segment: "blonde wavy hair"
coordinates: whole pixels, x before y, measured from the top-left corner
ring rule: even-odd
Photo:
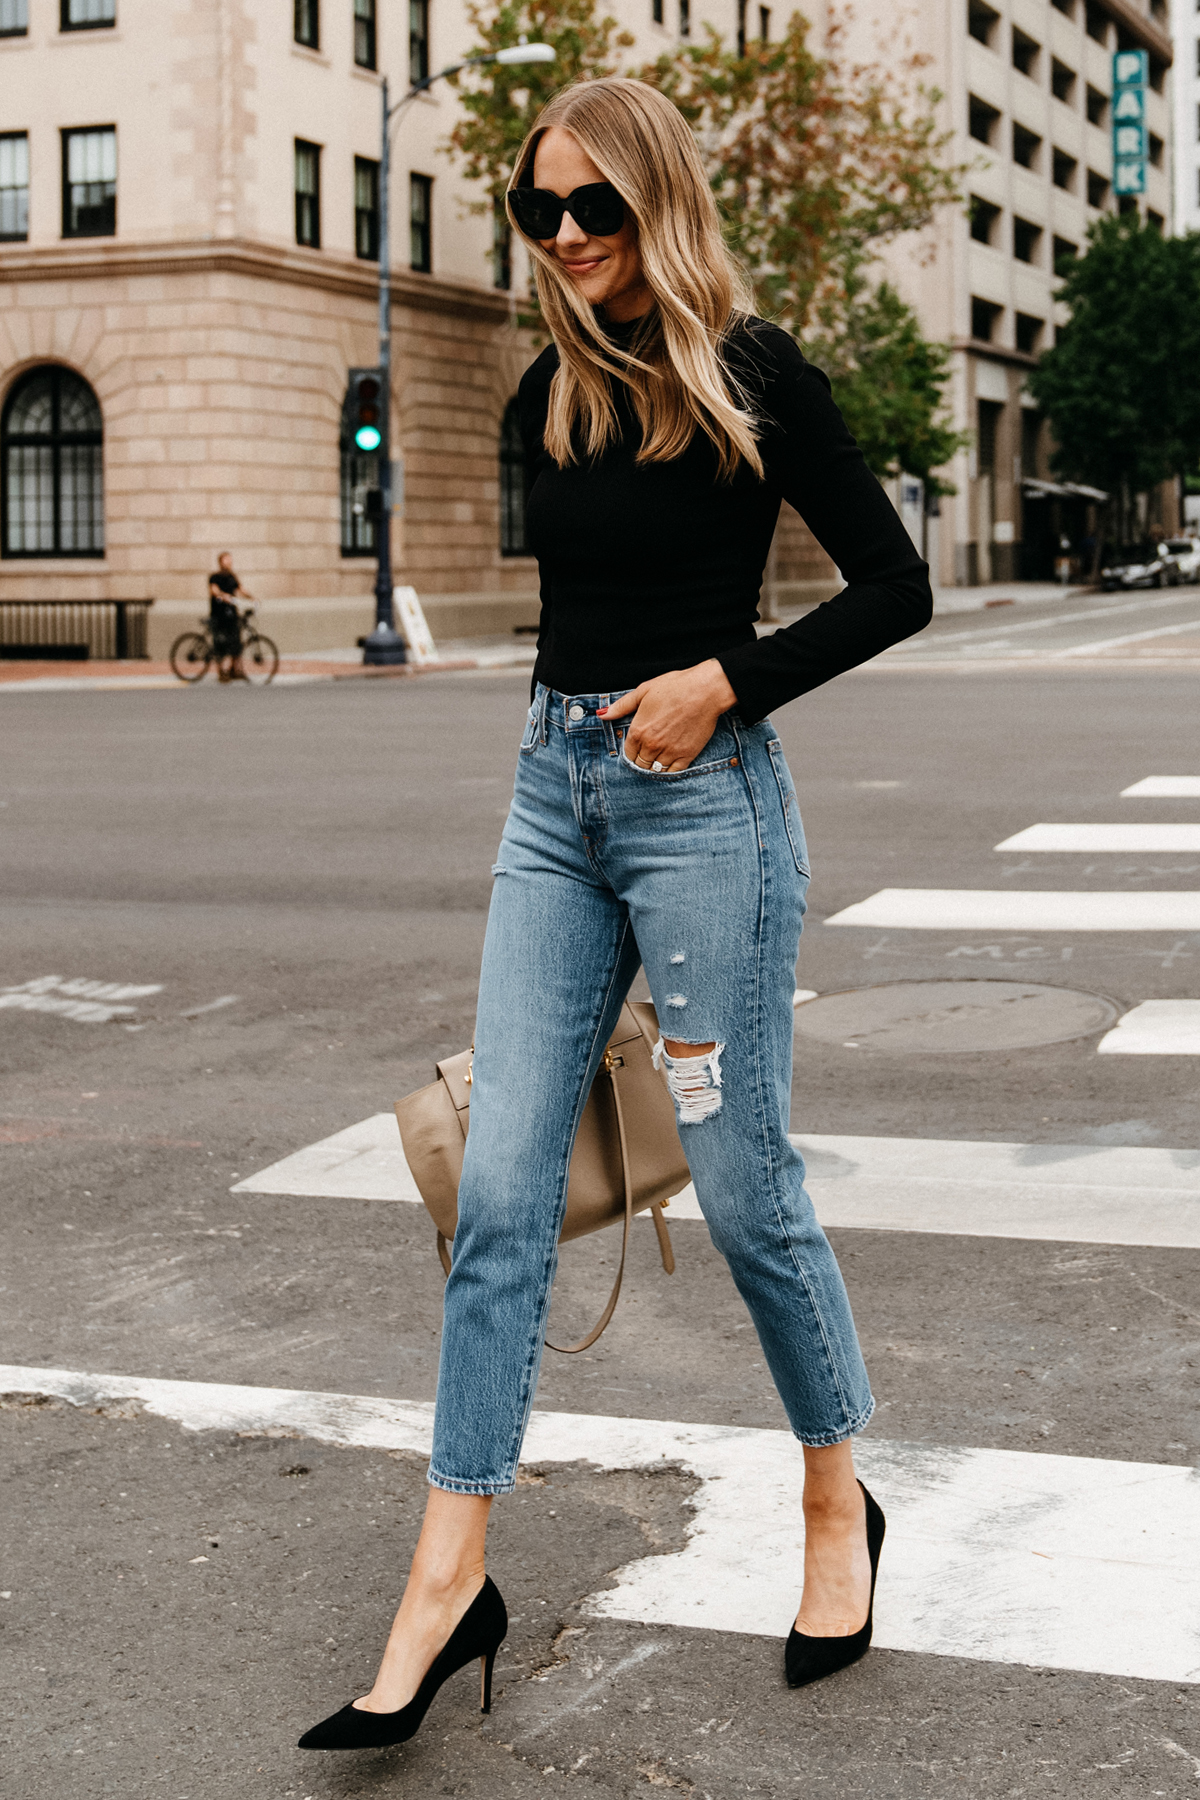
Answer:
[[[554,125],[569,132],[622,197],[634,221],[646,284],[656,303],[625,346],[607,337],[589,305],[552,255],[528,238],[542,311],[560,354],[551,386],[544,444],[559,466],[600,454],[619,435],[610,378],[624,381],[641,428],[639,464],[675,460],[700,429],[716,449],[720,477],[729,478],[743,461],[762,477],[754,416],[722,357],[725,340],[738,322],[753,312],[750,287],[723,240],[718,212],[692,133],[676,108],[659,91],[635,79],[611,77],[576,82],[556,95],[540,115],[520,150],[509,187],[532,185],[533,160],[540,137]]]

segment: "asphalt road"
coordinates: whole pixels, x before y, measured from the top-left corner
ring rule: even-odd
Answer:
[[[425,1400],[433,1395],[441,1282],[428,1225],[416,1208],[229,1192],[235,1180],[387,1106],[468,1041],[484,912],[528,686],[510,674],[238,691],[20,693],[0,713],[0,989],[55,975],[151,987],[130,1015],[102,1025],[25,1010],[0,1011],[5,1256],[0,1361],[17,1364]],[[177,1429],[128,1405],[89,1411],[17,1396],[0,1413],[7,1467],[3,1623],[12,1790],[26,1800],[79,1795],[221,1797],[562,1793],[829,1796],[1186,1794],[1200,1769],[1197,1686],[879,1650],[839,1681],[797,1696],[782,1688],[774,1640],[596,1620],[577,1610],[618,1565],[683,1543],[696,1482],[679,1470],[601,1475],[588,1464],[546,1467],[499,1508],[493,1566],[515,1618],[493,1718],[481,1726],[464,1677],[409,1748],[325,1761],[292,1750],[297,1733],[366,1684],[420,1515],[423,1471],[412,1455]],[[1195,674],[1167,666],[986,667],[986,616],[973,668],[879,667],[844,678],[777,717],[800,794],[815,872],[797,982],[822,994],[877,983],[980,975],[1067,985],[1131,1004],[1197,992],[1200,934],[985,935],[839,930],[820,921],[883,887],[1200,888],[1189,857],[1006,857],[992,846],[1033,822],[1190,817],[1178,803],[1117,800],[1141,775],[1196,771]],[[888,1232],[835,1231],[879,1402],[872,1437],[1164,1464],[1197,1461],[1197,1251]],[[1194,1058],[1096,1056],[1094,1038],[1017,1051],[897,1056],[803,1040],[797,1060],[793,1128],[820,1133],[1200,1149]],[[750,1327],[701,1224],[676,1226],[680,1271],[668,1281],[643,1230],[615,1325],[589,1356],[546,1361],[537,1404],[562,1411],[766,1427],[784,1424]],[[581,1324],[609,1285],[608,1244],[593,1237],[564,1254],[557,1329]]]

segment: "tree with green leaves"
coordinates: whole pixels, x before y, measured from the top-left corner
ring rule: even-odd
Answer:
[[[743,56],[729,50],[710,27],[702,44],[681,44],[638,73],[676,103],[697,135],[731,246],[750,274],[761,313],[800,337],[822,309],[829,315],[848,303],[858,270],[885,243],[928,224],[939,206],[960,201],[961,170],[942,161],[949,135],[938,130],[935,111],[940,95],[919,85],[921,56],[897,57],[889,68],[844,66],[837,20],[827,30],[825,54],[818,56],[809,45],[809,21],[794,13],[781,40],[748,45]]]
[[[555,63],[508,65],[485,64],[454,77],[464,114],[449,135],[450,147],[461,156],[466,177],[483,183],[487,197],[474,204],[477,211],[490,211],[505,193],[520,147],[541,111],[558,90],[583,77],[598,78],[618,72],[617,51],[631,46],[635,39],[611,16],[597,18],[593,0],[509,0],[497,7],[469,0],[468,18],[479,39],[470,54],[504,49],[525,40],[550,44],[556,51]]]
[[[1085,254],[1059,266],[1063,282],[1058,294],[1071,316],[1029,377],[1029,389],[1049,419],[1057,444],[1052,466],[1064,478],[1081,480],[1112,492],[1119,502],[1119,536],[1131,534],[1131,497],[1170,477],[1194,472],[1200,460],[1200,233],[1168,239],[1133,213],[1099,220],[1089,229]]]
[[[949,494],[956,490],[937,474],[969,441],[969,434],[957,432],[944,415],[945,387],[950,377],[950,347],[924,338],[915,312],[886,280],[869,292],[861,281],[854,287],[840,313],[838,330],[826,337],[817,336],[806,339],[806,353],[830,375],[835,398],[872,471],[881,479],[904,472],[921,479],[931,494]]]

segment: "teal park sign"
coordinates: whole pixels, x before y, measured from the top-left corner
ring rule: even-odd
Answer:
[[[1145,192],[1147,151],[1146,100],[1149,73],[1147,52],[1143,50],[1123,50],[1114,54],[1112,61],[1113,92],[1111,107],[1113,169],[1113,187],[1116,195],[1140,195]]]

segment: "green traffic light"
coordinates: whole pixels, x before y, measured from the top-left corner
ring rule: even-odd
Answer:
[[[381,433],[375,425],[363,425],[358,428],[355,434],[355,444],[362,451],[369,452],[377,450],[381,443]]]

